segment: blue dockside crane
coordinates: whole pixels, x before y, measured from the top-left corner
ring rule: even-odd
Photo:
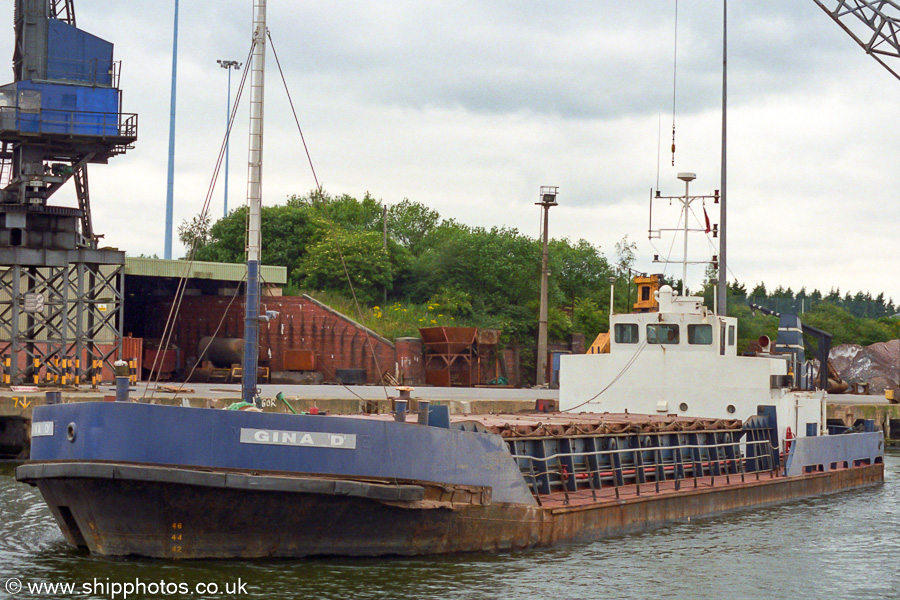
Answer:
[[[108,349],[110,339],[121,339],[124,252],[98,249],[98,237],[92,225],[87,165],[104,163],[129,149],[137,137],[137,115],[122,113],[118,63],[114,61],[113,44],[76,27],[73,0],[14,0],[15,47],[13,60],[14,82],[0,86],[0,264],[6,268],[0,277],[0,357],[3,361],[5,383],[38,383],[40,377],[76,383],[96,373],[97,365],[116,359],[117,348]],[[50,197],[72,179],[78,206],[50,206]]]

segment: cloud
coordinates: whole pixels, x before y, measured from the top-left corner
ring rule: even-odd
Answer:
[[[640,3],[476,2],[472,1],[365,3],[338,0],[330,3],[271,3],[269,27],[318,176],[329,191],[360,196],[367,191],[391,204],[407,197],[469,225],[514,227],[536,237],[539,213],[534,205],[540,185],[560,185],[560,204],[551,215],[552,236],[588,239],[612,256],[615,242],[625,235],[637,242],[639,267],[648,269],[655,250],[646,238],[648,196],[658,182],[664,194],[680,193],[679,171],[697,172],[696,189],[708,192],[720,187],[722,2],[707,0],[679,4],[677,70],[673,73],[675,18],[672,0],[650,0]],[[729,4],[728,168],[730,267],[741,282],[882,292],[900,300],[897,272],[897,175],[898,82],[864,52],[812,2],[761,1]],[[129,253],[162,253],[166,183],[172,31],[172,3],[144,0],[116,3],[79,0],[77,21],[82,28],[114,42],[123,66],[123,109],[140,114],[140,137],[134,150],[90,171],[96,228]],[[247,60],[252,5],[236,0],[212,3],[181,1],[174,226],[198,212],[205,200],[224,133],[226,76],[216,59]],[[270,48],[267,66],[264,202],[276,203],[315,186]],[[229,206],[236,206],[245,190],[248,106],[245,96],[232,134]],[[0,39],[0,56],[13,54],[10,29]],[[213,194],[213,215],[222,212],[222,181]],[[670,153],[673,99],[676,128],[675,166]]]

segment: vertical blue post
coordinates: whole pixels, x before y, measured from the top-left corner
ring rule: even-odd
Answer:
[[[165,238],[164,259],[172,259],[173,231],[173,208],[175,136],[176,98],[177,57],[178,21],[179,1],[175,0],[173,44],[170,107],[169,151],[168,160],[167,189],[165,226]]]
[[[228,196],[229,154],[230,140],[231,114],[230,99],[231,68],[227,66],[228,76],[228,94],[227,101],[226,124],[226,139],[224,181],[224,202],[223,217],[227,217],[228,213]]]
[[[259,348],[258,339],[260,307],[259,276],[259,261],[250,259],[247,264],[247,273],[244,332],[244,351],[242,375],[242,400],[249,402],[254,402],[257,394],[257,371]]]

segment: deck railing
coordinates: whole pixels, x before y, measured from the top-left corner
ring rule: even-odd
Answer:
[[[561,490],[567,505],[572,492],[589,491],[595,501],[605,495],[619,498],[621,490],[626,487],[640,496],[642,486],[653,485],[657,493],[664,482],[673,482],[676,491],[686,482],[697,488],[708,477],[708,485],[715,485],[716,478],[724,478],[727,484],[735,477],[745,482],[748,475],[758,480],[763,473],[777,475],[779,462],[768,438],[752,435],[744,440],[739,439],[743,431],[683,435],[686,441],[668,436],[650,436],[642,434],[611,437],[601,441],[597,438],[541,440],[531,440],[531,444],[525,445],[520,441],[510,441],[512,454],[536,499],[541,503],[541,497]],[[647,445],[642,442],[654,437],[665,439],[668,443]],[[543,452],[547,447],[547,442],[564,447],[552,452]],[[575,449],[571,447],[575,441],[594,448]],[[533,451],[526,453],[516,449],[517,442],[520,448]],[[596,444],[603,444],[608,447],[597,449]]]
[[[53,134],[113,138],[137,138],[137,114],[131,113],[105,112],[47,109],[31,111],[12,106],[0,106],[0,131],[16,131],[28,134]]]

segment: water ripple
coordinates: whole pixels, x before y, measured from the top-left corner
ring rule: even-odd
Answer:
[[[605,539],[597,542],[509,554],[390,559],[327,559],[264,561],[195,561],[179,562],[95,557],[68,547],[36,490],[14,481],[11,468],[0,464],[0,561],[4,573],[30,581],[61,582],[159,580],[182,582],[245,582],[249,593],[241,598],[296,598],[381,600],[411,598],[442,598],[457,600],[556,598],[560,599],[629,599],[686,598],[723,600],[751,598],[772,598],[848,600],[900,597],[900,577],[894,569],[900,546],[900,455],[893,452],[886,457],[886,485],[667,526],[651,532]]]

